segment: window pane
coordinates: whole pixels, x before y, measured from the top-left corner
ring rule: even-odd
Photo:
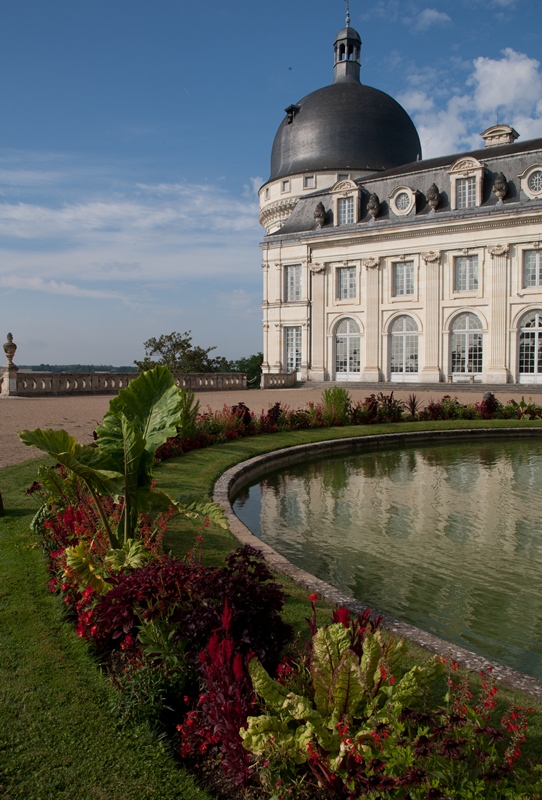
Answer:
[[[338,224],[340,225],[349,224],[354,222],[354,197],[348,197],[346,198],[339,198],[338,203]]]
[[[338,299],[344,300],[345,299],[356,299],[356,268],[349,268],[340,268],[338,271]]]
[[[294,327],[285,327],[286,368],[287,372],[299,371],[301,366],[301,326],[296,326]]]
[[[391,373],[414,373],[418,372],[418,341],[417,326],[414,320],[408,316],[400,316],[393,324],[391,330]]]
[[[301,265],[285,266],[285,302],[292,302],[301,300]]]
[[[456,179],[456,206],[458,209],[463,208],[474,207],[476,204],[476,178],[474,177]]]
[[[540,252],[534,250],[524,251],[524,287],[533,287],[542,285],[541,265]]]
[[[406,262],[393,263],[393,296],[399,296],[414,294],[414,261],[408,261]]]
[[[483,366],[483,338],[480,332],[481,324],[479,319],[474,314],[462,314],[454,320],[452,328],[453,332],[451,338],[451,369],[453,373],[460,373],[477,374],[482,372]]]
[[[472,256],[459,257],[455,259],[455,292],[472,291],[478,290],[478,255]]]

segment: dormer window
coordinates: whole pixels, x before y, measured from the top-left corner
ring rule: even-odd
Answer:
[[[460,209],[463,208],[476,207],[476,177],[468,177],[466,178],[460,178],[456,180],[456,208]]]
[[[281,189],[282,193],[286,193],[290,191],[290,181],[288,180],[283,180],[281,185]]]
[[[338,225],[350,224],[354,222],[354,198],[351,197],[338,198],[337,210],[338,220]]]
[[[292,104],[286,108],[285,111],[287,115],[287,123],[289,126],[293,122],[296,115],[300,110],[300,106],[296,104]]]
[[[304,176],[303,183],[304,189],[315,189],[316,185],[315,175],[306,175],[308,176]]]
[[[452,209],[464,209],[478,207],[482,204],[483,190],[483,178],[485,166],[479,161],[472,157],[468,157],[457,160],[448,172],[450,176],[451,186],[451,205]]]

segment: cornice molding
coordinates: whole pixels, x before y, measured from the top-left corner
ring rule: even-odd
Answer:
[[[518,215],[514,214],[507,215],[504,219],[501,215],[497,217],[478,221],[460,220],[447,221],[442,223],[423,224],[423,227],[407,227],[403,226],[385,231],[365,230],[361,229],[341,235],[334,230],[330,231],[325,231],[316,239],[313,231],[298,234],[291,244],[300,244],[300,237],[307,241],[314,252],[323,249],[340,246],[348,246],[371,243],[392,242],[399,240],[446,236],[461,233],[494,230],[501,230],[509,224],[511,228],[524,227],[529,225],[542,224],[542,207],[535,213]],[[270,240],[262,243],[266,246],[288,246],[288,240],[281,238],[274,242]]]

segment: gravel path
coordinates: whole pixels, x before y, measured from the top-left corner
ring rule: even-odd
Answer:
[[[44,397],[34,398],[0,397],[0,468],[38,456],[40,452],[21,443],[17,434],[24,429],[44,428],[65,429],[82,443],[91,443],[93,431],[108,409],[111,396],[69,396],[65,397]],[[301,408],[309,402],[321,402],[322,386],[317,388],[310,388],[208,392],[197,393],[201,411],[222,409],[225,404],[229,406],[243,401],[255,414],[266,410],[277,401],[294,409]],[[474,393],[460,390],[442,383],[442,388],[428,390],[415,386],[408,390],[395,390],[395,396],[404,399],[413,391],[424,404],[445,394],[451,394],[464,403],[479,401],[485,389],[481,387]],[[522,393],[542,403],[542,387],[530,387],[524,392],[516,386],[511,386],[505,390],[495,392],[502,402],[512,397],[519,399]],[[368,384],[361,389],[347,388],[353,401],[361,400],[374,391],[391,392],[389,385],[376,387]]]

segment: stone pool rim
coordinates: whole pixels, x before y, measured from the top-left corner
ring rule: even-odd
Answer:
[[[428,651],[447,659],[453,659],[462,667],[478,673],[491,669],[497,682],[525,694],[542,704],[542,681],[465,649],[393,617],[356,599],[295,565],[252,533],[237,516],[232,507],[231,498],[245,486],[272,471],[293,465],[305,460],[340,455],[354,455],[393,446],[395,450],[406,446],[464,439],[525,439],[542,437],[542,428],[469,428],[464,429],[421,431],[356,436],[297,445],[272,451],[246,460],[225,471],[215,483],[212,499],[224,510],[230,532],[243,545],[250,545],[260,551],[272,570],[289,578],[312,593],[336,606],[344,605],[356,614],[370,608],[374,616],[382,616],[384,628],[398,638],[408,640]]]

